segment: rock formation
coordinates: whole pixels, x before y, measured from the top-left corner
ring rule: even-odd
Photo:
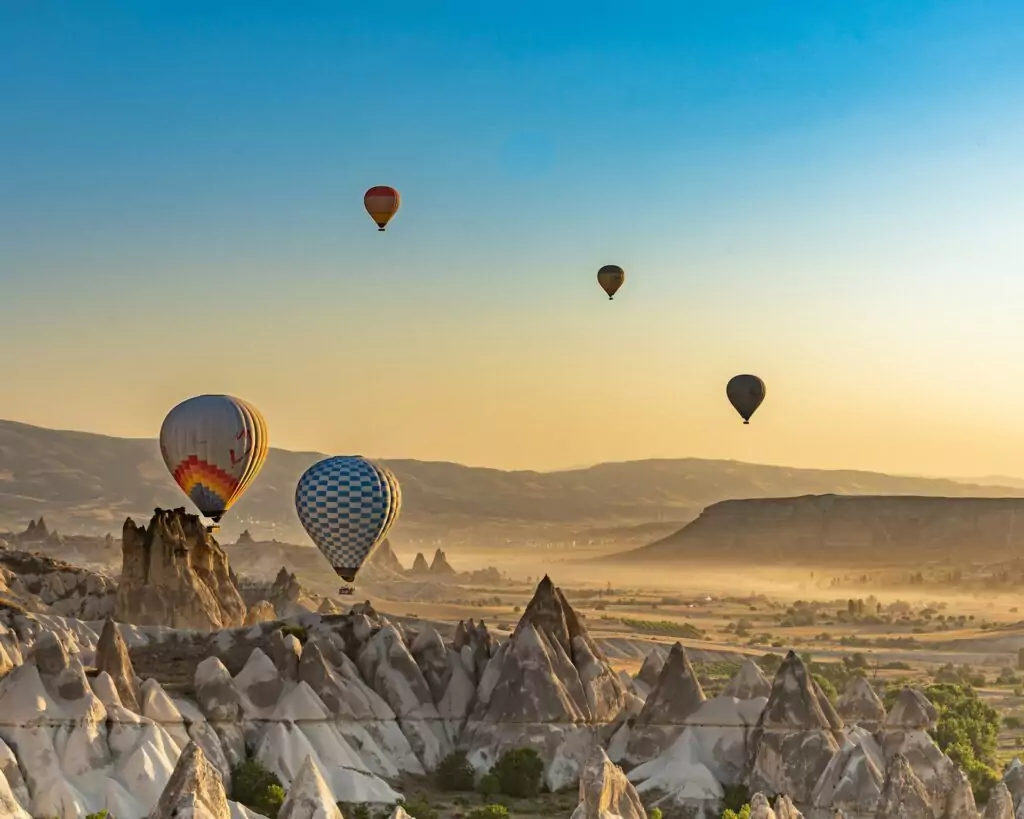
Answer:
[[[866,678],[853,675],[837,702],[836,708],[837,712],[846,725],[858,725],[873,734],[880,728],[886,717],[885,709],[881,700]]]
[[[647,819],[647,815],[635,789],[620,768],[609,760],[603,749],[597,747],[587,760],[580,774],[579,791],[579,803],[572,815],[572,819],[609,819],[614,816],[623,819]]]
[[[613,722],[625,707],[626,695],[623,685],[562,594],[545,575],[511,637],[498,648],[485,669],[477,689],[477,703],[463,733],[461,744],[468,749],[470,762],[480,770],[488,770],[504,750],[525,746],[536,748],[547,764],[545,776],[553,790],[573,782],[594,744],[601,741],[604,727]]]
[[[880,734],[882,751],[888,761],[898,754],[902,756],[913,771],[917,780],[923,783],[937,804],[943,805],[954,782],[954,764],[939,748],[927,731],[936,725],[937,715],[935,707],[919,690],[905,687],[900,693],[885,719]]]
[[[748,658],[743,661],[737,674],[731,679],[722,692],[722,696],[730,696],[739,699],[752,699],[760,697],[769,697],[771,690],[771,684],[765,676],[760,667],[753,659]]]
[[[790,564],[813,560],[816,567],[832,562],[847,567],[852,556],[866,563],[883,560],[895,549],[908,553],[928,554],[933,561],[973,552],[984,553],[991,562],[1016,558],[1024,546],[1024,528],[1015,521],[1024,514],[1024,500],[1017,498],[974,498],[849,495],[808,495],[797,497],[727,500],[707,506],[697,518],[676,533],[639,549],[608,557],[622,562],[686,560],[690,565],[712,555],[715,561],[738,559],[748,566],[785,560]]]
[[[810,803],[815,785],[836,753],[843,738],[841,721],[800,658],[791,650],[777,672],[768,701],[752,737],[753,752],[751,764],[750,788],[773,793],[786,793],[798,803]]]
[[[377,570],[387,573],[404,574],[405,570],[400,561],[392,549],[389,540],[385,539],[370,555],[365,562],[361,571],[371,575]]]
[[[424,575],[429,574],[430,567],[422,553],[417,553],[409,573],[414,576]]]
[[[935,813],[928,792],[923,784],[914,773],[907,759],[901,754],[896,754],[891,759],[887,768],[879,806],[876,815],[876,819],[935,819]]]
[[[98,673],[108,674],[116,689],[121,702],[128,709],[138,712],[141,700],[139,682],[135,674],[128,649],[116,624],[109,617],[105,622],[97,645],[95,664]]]
[[[658,681],[650,692],[640,713],[636,718],[627,748],[626,760],[634,764],[652,759],[668,748],[681,733],[689,717],[699,709],[706,698],[684,648],[680,643],[676,641],[664,663]]]
[[[1000,782],[992,791],[983,815],[983,819],[1014,819],[1014,803],[1010,792],[1005,783]]]
[[[31,542],[44,541],[49,535],[49,531],[45,519],[41,516],[38,522],[31,519],[25,531],[18,535],[18,540],[24,542]]]
[[[189,742],[179,759],[169,780],[152,814],[150,819],[231,819],[223,783],[217,771],[207,760],[203,752],[195,742]]]
[[[435,552],[434,556],[429,568],[429,574],[440,577],[454,577],[456,573],[447,560],[445,553],[439,547]]]
[[[636,688],[646,697],[657,684],[662,672],[666,658],[659,649],[653,649],[645,658],[635,678]]]
[[[333,794],[310,756],[306,756],[282,806],[277,815],[277,819],[344,819],[334,800]]]
[[[230,575],[227,557],[215,539],[207,532],[197,516],[186,514],[184,509],[168,510],[156,509],[148,528],[138,527],[129,517],[124,524],[122,548],[122,572],[117,601],[117,620],[140,625],[164,625],[177,628],[220,629],[243,625],[245,616],[245,605]]]

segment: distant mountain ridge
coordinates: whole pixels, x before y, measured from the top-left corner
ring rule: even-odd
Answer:
[[[975,558],[996,561],[1018,558],[1024,549],[1024,498],[1014,497],[857,496],[813,495],[799,497],[731,500],[713,504],[678,531],[642,547],[599,558],[608,562],[624,561],[632,565],[650,560],[661,565],[720,565],[739,560],[748,565],[811,566],[841,566],[957,562]]]
[[[575,533],[693,520],[708,505],[730,498],[759,498],[829,493],[979,497],[1024,497],[1024,488],[986,486],[932,478],[912,478],[865,472],[818,470],[699,459],[678,459],[607,463],[581,469],[556,472],[512,471],[412,460],[386,460],[403,487],[403,511],[392,537],[399,542],[406,538],[439,536],[454,531],[477,533],[540,532],[554,527]],[[0,419],[0,529],[21,530],[29,520],[44,514],[51,528],[68,534],[119,532],[126,516],[147,520],[156,506],[171,508],[189,504],[166,471],[155,439],[127,439],[82,432],[58,431]],[[271,449],[267,462],[253,485],[224,521],[224,536],[230,539],[247,527],[256,538],[308,542],[293,513],[293,491],[299,475],[322,454]]]

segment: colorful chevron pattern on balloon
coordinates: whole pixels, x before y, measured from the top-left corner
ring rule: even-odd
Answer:
[[[204,514],[225,512],[240,481],[216,466],[191,455],[174,469],[173,476],[178,484]]]

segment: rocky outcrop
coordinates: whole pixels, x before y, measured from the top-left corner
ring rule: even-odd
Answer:
[[[849,728],[845,741],[838,752],[833,757],[815,785],[812,795],[812,806],[823,809],[842,809],[854,815],[871,814],[877,809],[881,795],[885,765],[881,749],[873,736],[860,726]]]
[[[43,516],[41,516],[38,521],[31,520],[25,530],[17,536],[18,540],[24,542],[36,542],[46,540],[50,533]]]
[[[609,760],[603,749],[597,747],[587,760],[580,774],[579,791],[579,803],[572,815],[572,819],[609,819],[614,816],[623,819],[647,819],[647,815],[635,789],[620,768]]]
[[[345,819],[337,806],[332,792],[311,757],[307,755],[278,814],[276,819]]]
[[[376,569],[387,573],[404,574],[405,570],[399,559],[392,549],[389,540],[385,539],[370,555],[364,563],[362,571],[372,574]]]
[[[459,621],[456,627],[453,642],[453,648],[460,653],[463,663],[471,674],[475,682],[479,681],[497,646],[483,620],[475,624],[472,618],[467,621]]]
[[[150,819],[232,819],[221,777],[213,766],[209,763],[200,747],[194,742],[189,742],[178,761]]]
[[[743,700],[769,696],[771,691],[771,683],[765,676],[760,667],[754,660],[748,658],[743,661],[739,670],[722,691],[722,696],[734,697]]]
[[[757,792],[751,797],[750,804],[750,819],[778,819],[777,815],[770,805],[769,801],[763,793]]]
[[[992,791],[983,815],[983,819],[1014,819],[1014,803],[1010,792],[1005,783],[1000,782]]]
[[[545,776],[553,790],[574,781],[595,743],[603,741],[604,728],[616,719],[626,705],[626,693],[621,681],[558,588],[545,575],[511,637],[498,648],[485,669],[477,689],[477,702],[460,742],[468,750],[471,763],[479,769],[488,770],[504,750],[516,747],[535,747],[547,764]]]
[[[881,700],[866,678],[853,675],[836,704],[836,710],[843,722],[848,725],[858,725],[873,734],[880,728],[886,717],[885,709]]]
[[[1004,773],[1003,782],[1008,788],[1012,798],[1012,802],[1015,806],[1020,805],[1024,798],[1024,767],[1019,758],[1014,758],[1007,767]]]
[[[177,628],[220,629],[243,625],[246,612],[245,605],[231,577],[227,558],[223,550],[195,515],[186,514],[185,509],[167,510],[156,509],[148,528],[139,527],[129,518],[124,524],[122,550],[122,572],[117,601],[117,617],[118,621],[142,625],[163,625]]]
[[[129,652],[119,629],[109,617],[105,622],[97,645],[95,665],[98,673],[107,673],[114,685],[122,704],[131,710],[138,712],[141,700],[139,684],[132,665]]]
[[[429,573],[437,577],[445,577],[452,578],[457,574],[448,562],[446,555],[440,548],[436,550],[429,568]]]
[[[636,688],[645,698],[657,684],[663,670],[665,661],[665,657],[657,647],[646,656],[635,678]]]
[[[277,613],[273,604],[266,600],[260,600],[247,609],[244,625],[253,625],[261,623],[273,621],[277,619]]]
[[[631,561],[696,561],[713,558],[716,564],[735,559],[747,565],[784,560],[791,564],[814,560],[813,566],[834,565],[849,566],[852,559],[869,563],[887,559],[895,550],[939,562],[945,557],[957,558],[966,553],[984,553],[991,562],[1016,558],[1024,547],[1024,528],[1016,519],[1024,519],[1024,500],[1013,498],[987,498],[844,495],[808,495],[797,497],[721,501],[705,508],[698,518],[677,532],[647,546],[607,558]]]
[[[422,553],[417,553],[409,573],[414,576],[430,574],[430,567]]]
[[[625,758],[633,765],[652,759],[667,749],[676,739],[683,730],[689,717],[699,710],[706,698],[685,650],[680,642],[673,645],[663,666],[658,681],[647,697],[641,712],[636,718],[630,737]]]
[[[791,650],[777,672],[768,701],[752,737],[750,788],[773,793],[786,793],[798,803],[811,803],[815,786],[834,756],[839,752],[839,742],[843,741],[842,722],[800,658]]]
[[[900,693],[885,719],[879,735],[884,756],[888,761],[898,754],[904,758],[913,771],[917,780],[923,783],[934,801],[942,807],[954,783],[954,764],[939,748],[928,732],[937,722],[937,713],[935,707],[919,690],[905,687]]]
[[[914,773],[906,757],[900,754],[895,754],[888,764],[879,806],[875,815],[876,819],[935,819],[935,814],[930,797],[924,785]]]
[[[38,554],[15,550],[0,550],[0,569],[10,574],[8,584],[16,594],[32,596],[42,603],[46,611],[66,617],[74,617],[85,620],[99,620],[111,615],[115,611],[117,585],[114,580],[100,573]]]

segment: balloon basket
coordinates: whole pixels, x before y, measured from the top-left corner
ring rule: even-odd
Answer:
[[[354,587],[350,586],[344,586],[339,589],[338,594],[343,595],[350,596],[354,594]]]
[[[205,527],[207,532],[211,534],[220,531],[220,527],[219,524],[212,524]]]

